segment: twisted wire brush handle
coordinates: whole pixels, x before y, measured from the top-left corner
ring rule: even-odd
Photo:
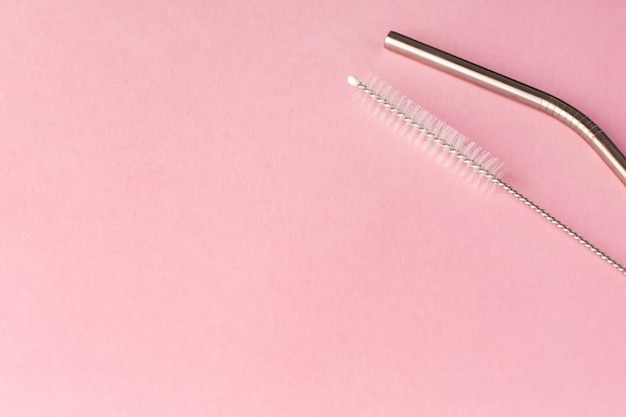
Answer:
[[[560,99],[542,91],[495,72],[395,32],[390,31],[385,40],[385,48],[488,89],[499,94],[537,109],[561,121],[578,133],[596,152],[611,169],[624,185],[626,185],[626,157],[602,130],[590,119],[572,106]]]

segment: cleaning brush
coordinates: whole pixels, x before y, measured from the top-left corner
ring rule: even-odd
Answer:
[[[502,163],[483,149],[453,128],[437,118],[402,94],[394,90],[381,80],[373,79],[372,81],[362,82],[354,76],[348,76],[349,84],[359,89],[370,101],[375,107],[375,112],[382,111],[389,117],[389,122],[397,129],[401,129],[402,133],[414,142],[439,153],[439,158],[444,164],[452,166],[453,170],[461,171],[461,175],[470,179],[477,186],[503,189],[511,195],[571,237],[625,276],[626,268],[540,207],[502,180],[505,171]]]

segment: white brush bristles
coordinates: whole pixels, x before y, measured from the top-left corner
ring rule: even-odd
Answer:
[[[363,92],[365,99],[373,109],[374,115],[380,115],[394,130],[398,131],[412,142],[453,170],[469,180],[476,186],[491,191],[496,182],[504,175],[504,165],[479,146],[453,128],[437,118],[379,79],[373,78],[361,83],[355,76],[349,76],[348,82]]]

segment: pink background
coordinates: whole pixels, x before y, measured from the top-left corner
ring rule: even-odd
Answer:
[[[396,30],[550,92],[586,112],[626,151],[626,7],[622,1],[320,1],[1,1],[0,13],[0,416],[624,416],[626,407],[626,280],[609,266],[505,193],[483,194],[403,140],[358,105],[358,93],[345,82],[348,75],[377,74],[505,161],[510,183],[622,263],[626,263],[626,189],[575,133],[547,116],[382,49],[386,32]]]

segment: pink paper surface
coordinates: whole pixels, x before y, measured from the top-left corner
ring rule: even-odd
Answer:
[[[622,1],[329,1],[90,1],[0,1],[0,416],[623,416],[626,411],[626,279],[607,264],[503,191],[486,195],[408,143],[359,104],[358,92],[345,82],[348,75],[376,74],[499,157],[509,169],[508,182],[617,260],[626,264],[626,189],[578,135],[543,114],[382,49],[386,32],[395,30],[545,90],[571,103],[597,122],[623,151],[626,147],[626,31],[626,8]]]

